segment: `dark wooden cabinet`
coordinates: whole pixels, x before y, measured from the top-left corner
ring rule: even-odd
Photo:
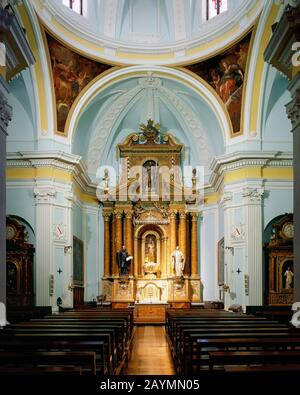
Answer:
[[[273,231],[269,243],[266,244],[267,266],[266,276],[267,280],[267,291],[268,305],[288,305],[294,303],[294,280],[294,265],[293,242],[294,231],[292,214],[286,214],[280,221],[273,225]]]
[[[7,217],[6,224],[6,233],[7,255],[6,265],[7,265],[6,271],[7,283],[7,302],[8,306],[29,306],[34,304],[33,297],[33,259],[35,250],[32,244],[28,244],[28,236],[25,230],[25,226],[20,223],[14,218]]]

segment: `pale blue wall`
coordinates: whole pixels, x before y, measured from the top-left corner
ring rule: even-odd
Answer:
[[[293,190],[283,189],[270,189],[266,188],[266,192],[263,203],[263,230],[273,218],[279,215],[287,213],[293,213]]]
[[[103,249],[99,249],[99,222],[98,215],[93,212],[86,212],[85,224],[86,224],[85,230],[86,234],[86,268],[86,287],[85,300],[88,301],[92,300],[98,296],[99,292],[99,281],[103,274],[103,268],[104,262],[102,262]],[[101,238],[103,238],[103,234],[101,231]]]
[[[217,290],[217,242],[216,238],[217,232],[215,216],[217,215],[215,211],[203,212],[203,217],[201,225],[200,235],[201,239],[200,245],[201,253],[201,281],[203,285],[203,296],[204,300],[213,300],[218,299]]]
[[[83,241],[83,216],[82,209],[79,205],[75,203],[72,210],[73,214],[73,235]]]
[[[8,188],[6,192],[6,209],[7,215],[16,215],[23,218],[30,224],[35,232],[35,200],[32,189],[14,189]]]
[[[288,80],[281,75],[279,73],[276,69],[271,66],[267,66],[266,73],[266,77],[264,87],[264,94],[262,102],[262,111],[261,124],[263,141],[262,142],[262,149],[265,150],[288,151],[292,151],[292,142],[291,123],[287,116],[286,110],[285,106],[291,99],[288,89]]]

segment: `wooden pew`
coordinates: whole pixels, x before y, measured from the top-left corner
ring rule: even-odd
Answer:
[[[209,352],[209,369],[213,370],[216,365],[253,365],[280,364],[300,364],[300,351],[294,351],[296,350],[288,351],[264,351],[258,351],[215,351]]]
[[[69,365],[76,366],[86,373],[94,375],[96,374],[96,357],[95,352],[89,351],[80,351],[82,352],[68,351],[30,351],[25,352],[20,350],[16,351],[11,351],[7,352],[3,351],[0,352],[0,366],[5,368],[22,366],[24,368],[37,367],[62,366]]]

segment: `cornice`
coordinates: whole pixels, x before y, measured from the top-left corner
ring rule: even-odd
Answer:
[[[153,42],[129,42],[116,39],[92,30],[89,21],[85,18],[75,14],[57,1],[49,0],[32,0],[32,4],[43,23],[52,33],[71,46],[86,55],[98,60],[118,64],[143,64],[147,63],[164,64],[177,64],[201,57],[207,57],[229,45],[239,37],[243,36],[253,25],[264,5],[264,1],[260,0],[243,2],[238,9],[229,10],[219,18],[214,18],[199,27],[197,35],[191,38],[159,43],[156,36]],[[145,55],[154,56],[155,60],[145,59]],[[223,39],[217,41],[215,37]],[[66,29],[70,34],[66,35]]]
[[[68,172],[73,175],[73,179],[84,192],[94,197],[97,185],[91,181],[87,173],[87,169],[80,156],[57,151],[58,152],[29,152],[7,153],[7,168],[36,168],[51,167]],[[223,188],[224,178],[224,174],[234,170],[252,167],[264,168],[293,167],[293,158],[292,153],[287,152],[283,153],[275,152],[241,152],[233,155],[226,155],[221,157],[215,158],[211,168],[212,174],[209,184],[205,184],[205,197],[218,192]]]

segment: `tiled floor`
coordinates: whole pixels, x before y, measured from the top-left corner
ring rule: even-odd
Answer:
[[[127,371],[127,375],[174,375],[175,373],[171,353],[166,338],[164,326],[137,326],[135,334],[133,348],[131,358],[128,365]]]

